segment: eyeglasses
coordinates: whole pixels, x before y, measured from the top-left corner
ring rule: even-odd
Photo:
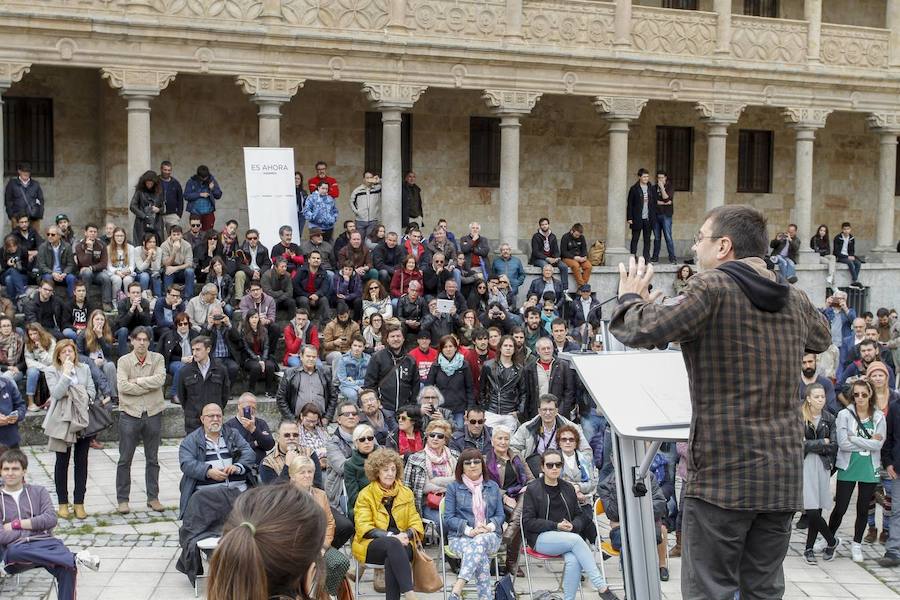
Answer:
[[[854,398],[869,398],[870,396],[871,395],[867,393],[857,392],[852,394]]]
[[[352,411],[348,412],[344,412],[340,413],[340,416],[345,417],[353,417],[358,416],[358,411]]]
[[[191,322],[187,321],[181,321],[175,324],[179,327],[184,326],[189,326]]]
[[[410,418],[406,415],[401,415],[398,417],[398,421],[403,421],[410,420]]]
[[[446,435],[444,433],[438,432],[432,432],[428,434],[428,437],[436,439],[445,439]]]
[[[464,461],[463,460],[463,465],[466,466],[476,466],[476,465],[480,466],[483,462],[479,459],[468,459]]]
[[[575,442],[575,438],[571,437],[561,437],[559,440],[560,443],[573,443]]]
[[[543,312],[550,314],[554,312],[554,309],[550,308],[546,308],[542,310],[544,311]]]
[[[555,407],[541,407],[538,411],[545,413],[550,413],[555,412],[557,411],[557,407],[553,406]]]
[[[441,260],[434,260],[433,262],[436,264],[444,264],[445,261]]]
[[[699,244],[702,241],[707,239],[710,240],[720,239],[725,236],[705,236],[701,230],[695,235],[693,239],[695,244]]]
[[[468,423],[472,425],[481,425],[485,423],[485,419],[470,419],[469,418]]]
[[[297,433],[286,433],[281,435],[281,437],[286,438],[299,438],[301,434]]]
[[[371,442],[375,440],[375,436],[362,436],[356,439],[357,442]]]
[[[369,289],[369,291],[378,291],[379,289],[379,287],[377,286],[371,286]]]
[[[561,462],[545,462],[543,465],[549,469],[557,469],[562,467],[563,463]]]

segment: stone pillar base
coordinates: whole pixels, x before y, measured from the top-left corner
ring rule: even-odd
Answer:
[[[631,255],[626,248],[622,247],[623,248],[607,248],[605,254],[604,266],[617,267],[620,262],[628,266],[628,260]]]
[[[870,262],[889,263],[900,263],[900,253],[897,252],[895,247],[877,247],[872,249],[865,259]]]

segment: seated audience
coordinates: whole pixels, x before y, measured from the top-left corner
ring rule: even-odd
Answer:
[[[427,425],[425,446],[422,451],[408,456],[403,475],[404,482],[414,492],[416,511],[424,518],[437,523],[440,518],[438,510],[440,502],[446,492],[447,487],[453,480],[453,476],[459,454],[447,446],[452,432],[452,425],[444,420],[434,420]]]
[[[377,446],[374,431],[371,426],[362,423],[354,429],[352,438],[354,447],[350,457],[343,465],[343,474],[344,486],[347,499],[347,513],[352,519],[359,492],[370,483],[365,466],[367,459]]]
[[[287,369],[281,378],[276,395],[276,402],[283,419],[288,420],[300,418],[300,409],[308,403],[312,403],[319,407],[322,413],[325,425],[332,420],[335,408],[336,400],[330,369],[318,361],[318,353],[315,347],[306,344],[301,351],[301,366]]]
[[[251,392],[245,392],[238,398],[236,414],[224,423],[223,427],[232,429],[242,437],[252,449],[255,455],[254,474],[258,471],[260,465],[266,456],[275,446],[275,440],[266,421],[257,414],[257,399]]]

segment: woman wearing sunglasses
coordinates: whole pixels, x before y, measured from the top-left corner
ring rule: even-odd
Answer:
[[[610,590],[594,559],[593,553],[581,533],[586,528],[585,515],[581,512],[575,488],[569,483],[559,478],[565,461],[560,450],[552,449],[545,451],[541,457],[542,477],[526,486],[522,517],[522,524],[528,546],[538,552],[549,555],[562,555],[565,559],[563,586],[565,600],[574,600],[581,584],[581,574],[585,575],[599,592],[599,598],[603,600],[616,600],[617,596]]]
[[[562,452],[564,463],[560,477],[574,486],[580,509],[584,513],[587,523],[583,532],[588,542],[592,544],[596,541],[596,530],[593,523],[593,500],[592,495],[597,488],[598,478],[598,472],[592,462],[592,457],[585,452],[578,450],[581,439],[581,435],[577,428],[571,425],[564,425],[556,431],[557,446]]]
[[[436,522],[439,518],[439,505],[449,485],[454,481],[454,474],[459,453],[447,447],[453,431],[449,421],[438,419],[430,421],[426,428],[426,440],[424,449],[408,457],[404,472],[404,482],[414,493],[417,511],[424,518]]]
[[[360,490],[370,483],[365,470],[365,461],[374,450],[376,446],[374,429],[370,425],[360,424],[354,429],[352,438],[354,446],[351,456],[344,464],[344,481],[347,497],[347,516],[352,519],[355,504]]]
[[[455,481],[448,486],[445,501],[444,521],[451,551],[462,558],[458,577],[452,588],[449,600],[461,600],[462,590],[466,583],[475,580],[479,599],[492,597],[491,557],[499,548],[501,541],[500,537],[505,516],[499,486],[489,478],[481,452],[474,448],[466,448],[461,454],[455,469]]]

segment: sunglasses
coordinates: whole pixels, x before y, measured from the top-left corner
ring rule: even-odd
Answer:
[[[56,233],[47,233],[47,236],[50,237],[56,237],[59,235]]]
[[[562,462],[545,462],[543,465],[549,469],[554,469],[561,468],[563,464]]]
[[[346,417],[351,417],[358,416],[358,412],[356,411],[353,411],[349,412],[343,412],[339,415],[341,416]]]
[[[281,435],[281,437],[288,438],[299,438],[301,434],[297,433],[286,433]]]
[[[469,459],[464,461],[463,460],[463,465],[466,466],[473,466],[478,465],[480,466],[483,462],[479,459]]]
[[[249,241],[255,241],[259,239],[260,238],[253,236],[255,237],[247,237],[246,239]]]
[[[871,394],[856,392],[858,393],[853,393],[853,397],[856,398],[869,398]]]
[[[201,224],[199,223],[191,223],[190,226],[192,228],[197,228],[201,227]]]
[[[375,440],[375,436],[362,436],[356,439],[357,442],[371,442]]]
[[[470,419],[469,418],[468,423],[472,425],[481,425],[485,423],[485,419]]]
[[[445,439],[446,435],[444,433],[438,432],[432,432],[428,434],[428,437],[436,439]]]

